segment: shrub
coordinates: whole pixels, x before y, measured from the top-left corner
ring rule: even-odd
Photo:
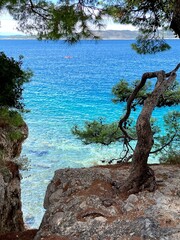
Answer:
[[[22,56],[20,56],[18,61],[17,61],[12,58],[7,57],[3,52],[0,52],[0,84],[1,88],[0,101],[0,107],[16,108],[17,109],[22,110],[24,109],[24,105],[22,101],[23,84],[29,81],[33,73],[29,70],[22,70]]]
[[[161,156],[159,160],[161,164],[173,164],[171,165],[176,164],[180,164],[180,151],[176,150],[171,150],[173,151],[168,152],[167,155],[165,155]]]
[[[19,127],[23,125],[24,123],[22,116],[16,111],[14,110],[10,110],[4,107],[0,108],[0,127],[7,126]]]
[[[15,130],[11,131],[8,135],[8,136],[11,141],[15,141],[19,140],[23,138],[23,133],[22,135],[21,131],[17,130]]]

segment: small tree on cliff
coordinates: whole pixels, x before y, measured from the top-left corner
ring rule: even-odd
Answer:
[[[176,112],[169,114],[169,116],[171,123],[171,130],[164,136],[159,139],[162,145],[151,152],[154,142],[154,127],[151,123],[151,116],[155,107],[171,106],[180,103],[179,95],[180,91],[179,85],[175,83],[176,73],[180,67],[179,63],[175,69],[168,73],[162,71],[143,73],[141,80],[133,89],[129,87],[127,82],[123,81],[112,89],[117,98],[114,100],[122,102],[127,101],[126,111],[125,114],[118,123],[109,124],[105,124],[101,121],[86,122],[85,129],[82,130],[75,126],[72,131],[74,134],[86,144],[97,143],[108,145],[114,142],[121,140],[126,148],[126,150],[120,160],[125,160],[126,161],[132,158],[132,166],[130,175],[123,186],[116,186],[124,191],[136,192],[146,188],[153,191],[155,187],[155,181],[154,172],[149,167],[147,163],[149,155],[160,151],[171,145],[173,141],[177,141],[179,137],[179,132],[180,128],[178,120],[180,114]],[[136,130],[128,127],[128,125],[130,126],[129,118],[131,111],[138,105],[143,105],[141,112],[136,123]],[[145,86],[147,79],[157,78],[157,80],[153,90],[147,93]],[[137,142],[134,150],[130,143],[136,140]]]
[[[122,149],[118,157],[112,159],[102,160],[102,162],[106,162],[110,164],[114,162],[116,163],[127,162],[132,159],[134,148],[137,138],[135,123],[134,119],[131,118],[130,114],[132,111],[136,111],[138,106],[143,106],[144,102],[151,93],[152,89],[151,83],[148,81],[139,91],[136,95],[131,103],[131,107],[125,108],[129,112],[124,115],[123,119],[127,118],[125,122],[122,124],[123,128],[120,125],[120,121],[106,124],[102,117],[98,120],[90,121],[85,122],[84,128],[79,128],[77,125],[72,128],[72,133],[86,145],[91,144],[100,144],[103,146],[109,146],[109,145],[117,142],[122,145]],[[159,157],[171,152],[178,147],[180,135],[180,127],[179,123],[180,117],[180,112],[176,111],[173,111],[163,116],[164,122],[163,121],[165,132],[164,130],[162,134],[160,127],[156,125],[156,119],[152,118],[150,121],[153,134],[154,142],[153,148],[150,153],[153,155],[158,154]],[[126,102],[130,97],[132,93],[140,81],[136,81],[132,83],[128,83],[126,80],[122,80],[112,88],[112,93],[114,94],[114,98],[111,100],[116,104]],[[176,81],[173,85],[166,90],[164,94],[160,97],[156,106],[158,108],[168,106],[178,105],[180,102],[179,96],[180,94],[180,84]],[[162,125],[162,118],[161,120],[160,120]]]
[[[54,40],[65,38],[68,42],[72,43],[76,42],[82,38],[96,38],[90,26],[102,27],[104,17],[111,16],[117,22],[125,24],[131,24],[139,28],[140,34],[136,43],[132,46],[137,52],[142,54],[149,53],[154,53],[171,48],[163,39],[163,34],[160,33],[159,29],[169,29],[174,31],[175,35],[180,36],[180,0],[166,1],[159,0],[131,1],[127,0],[121,1],[99,1],[95,0],[89,1],[85,0],[73,1],[66,0],[58,1],[58,4],[43,0],[36,1],[30,0],[3,0],[0,7],[4,6],[8,9],[15,19],[19,21],[19,28],[26,33],[37,34],[39,39],[44,38]],[[143,73],[141,80],[127,100],[127,111],[125,115],[119,122],[119,127],[123,133],[126,140],[131,139],[125,128],[132,106],[133,101],[148,79],[158,78],[154,89],[144,102],[143,108],[138,118],[136,126],[137,138],[137,144],[133,156],[133,160],[132,169],[129,177],[123,188],[127,190],[138,191],[146,187],[153,189],[155,185],[154,174],[147,164],[147,160],[153,144],[153,135],[150,124],[150,119],[152,112],[167,89],[174,83],[179,65],[168,74],[163,71]]]

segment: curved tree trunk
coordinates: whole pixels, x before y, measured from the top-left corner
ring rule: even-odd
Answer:
[[[156,77],[157,81],[153,91],[147,98],[144,103],[144,105],[136,123],[137,142],[133,156],[132,161],[132,167],[128,178],[124,185],[120,187],[120,191],[127,191],[131,193],[140,191],[146,188],[147,189],[153,191],[156,186],[155,182],[155,178],[153,170],[149,168],[147,163],[149,155],[153,145],[153,134],[151,128],[150,120],[152,113],[158,102],[159,97],[165,92],[168,87],[172,85],[176,77],[176,72],[180,66],[180,63],[172,72],[165,74],[165,72],[161,71],[143,74],[140,84],[135,88],[141,89],[145,84],[147,79]],[[123,117],[123,121],[119,121],[122,129],[122,124],[124,120],[125,122],[129,116],[128,113],[126,117]],[[137,89],[135,89],[131,96],[133,95],[136,90],[137,93]],[[131,105],[133,99],[130,104]]]

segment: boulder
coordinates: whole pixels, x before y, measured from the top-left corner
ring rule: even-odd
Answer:
[[[39,229],[34,240],[51,239],[95,240],[132,240],[136,239],[155,240],[161,239],[171,240],[180,238],[179,213],[179,196],[174,193],[170,196],[169,194],[165,195],[165,190],[166,184],[158,186],[157,193],[149,192],[145,191],[127,196],[119,193],[114,187],[114,182],[122,183],[122,181],[128,174],[129,165],[116,165],[114,166],[106,166],[77,169],[65,169],[57,170],[52,180],[47,188],[44,204],[46,211]],[[154,166],[155,172],[158,171],[158,180],[162,182],[163,169],[168,170],[160,166]],[[176,168],[173,179],[179,179],[180,168]],[[167,216],[171,217],[171,222],[164,221]],[[173,183],[172,179],[166,180],[168,185]],[[163,195],[166,200],[159,204]],[[167,204],[170,206],[171,215],[167,209]],[[169,196],[171,200],[165,198]]]

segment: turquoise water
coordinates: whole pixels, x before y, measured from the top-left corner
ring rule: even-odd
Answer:
[[[101,116],[109,122],[119,119],[122,114],[122,105],[116,105],[111,102],[112,97],[111,92],[111,87],[121,79],[132,81],[139,79],[144,72],[161,70],[170,71],[180,62],[180,41],[176,40],[168,41],[173,48],[169,51],[155,55],[141,56],[132,51],[130,45],[133,41],[101,41],[97,43],[90,41],[83,41],[77,45],[69,46],[61,42],[41,42],[34,40],[0,40],[1,51],[5,52],[8,56],[12,56],[16,58],[20,55],[24,55],[24,68],[28,67],[33,70],[34,76],[31,82],[25,86],[24,97],[26,108],[31,110],[29,114],[23,115],[29,127],[29,138],[24,142],[22,155],[26,155],[29,159],[30,165],[29,171],[23,172],[22,191],[24,218],[28,226],[33,227],[38,227],[43,214],[43,201],[46,188],[56,169],[68,167],[80,167],[89,166],[100,163],[102,159],[108,159],[118,157],[121,149],[120,144],[115,144],[108,148],[94,145],[85,146],[71,134],[71,128],[76,124],[83,125],[83,121],[97,119]],[[154,112],[154,116],[158,118],[160,122],[164,113],[170,109],[158,109]]]

